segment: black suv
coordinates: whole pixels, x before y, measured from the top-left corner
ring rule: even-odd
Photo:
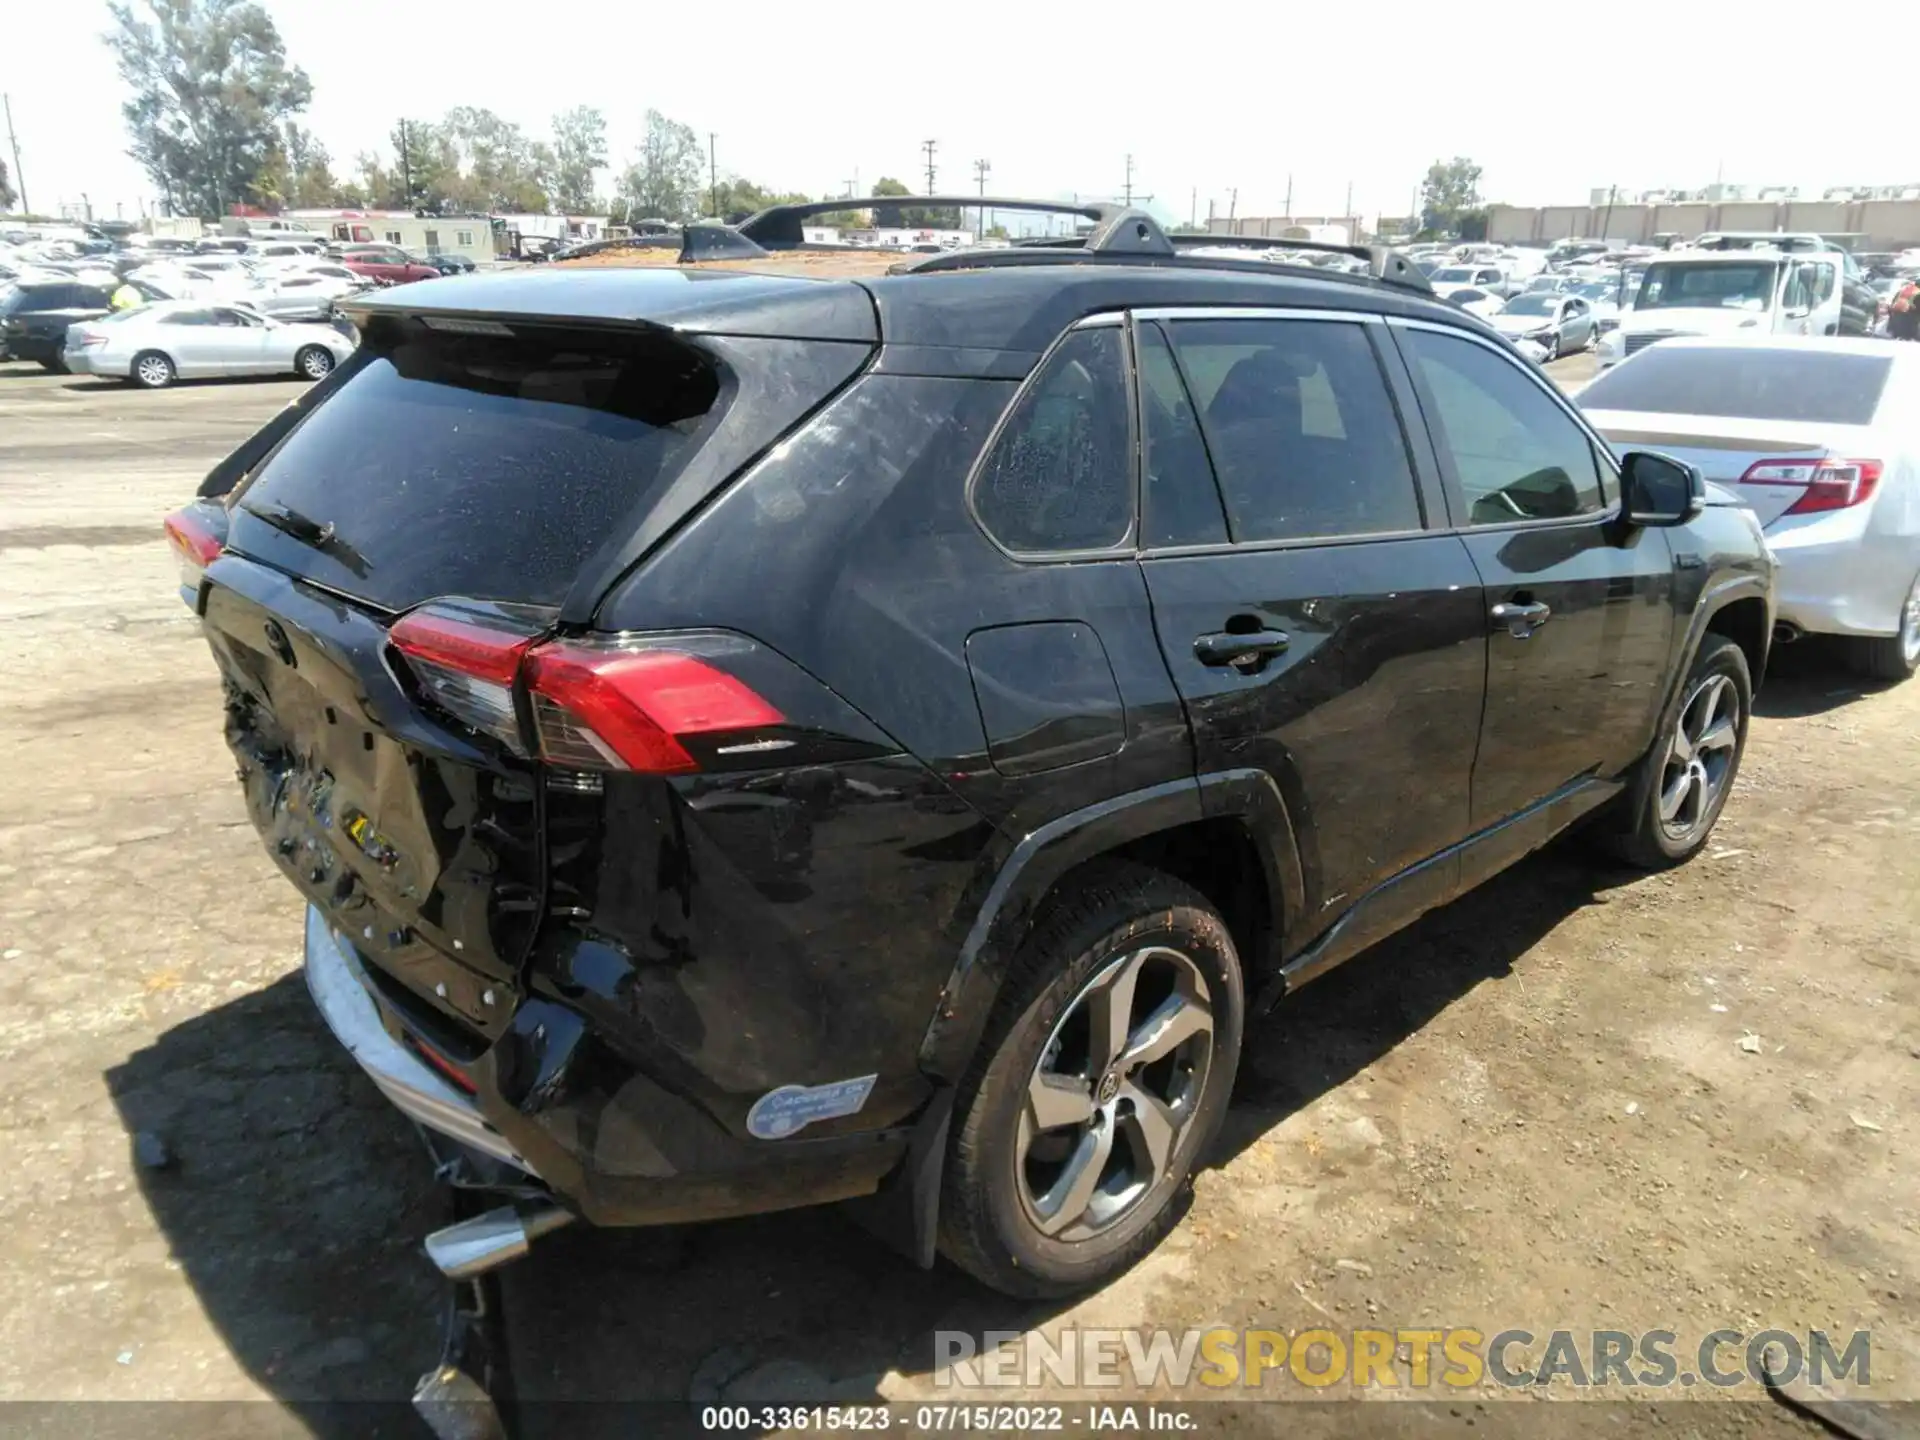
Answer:
[[[0,358],[37,361],[45,370],[64,373],[63,355],[67,330],[72,325],[102,318],[110,313],[109,292],[99,286],[66,279],[22,283],[0,297]]]
[[[449,1274],[469,1273],[573,1215],[610,1226],[677,1222],[860,1197],[873,1226],[1017,1295],[1059,1294],[1101,1282],[1157,1242],[1228,1101],[1247,1016],[1583,820],[1640,865],[1681,862],[1703,845],[1733,783],[1771,631],[1771,560],[1748,513],[1706,501],[1698,473],[1650,453],[1617,457],[1554,387],[1389,253],[1352,276],[1187,250],[1138,212],[1096,210],[1084,239],[912,260],[864,279],[808,279],[716,268],[550,269],[412,286],[347,302],[364,340],[354,358],[215,471],[169,526],[225,683],[227,732],[254,821],[308,908],[305,973],[325,1019],[446,1162],[515,1204],[428,1243]],[[797,243],[804,206],[688,231],[689,257]]]

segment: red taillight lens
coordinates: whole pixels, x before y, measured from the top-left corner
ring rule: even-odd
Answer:
[[[494,736],[519,754],[526,754],[515,709],[513,687],[521,662],[532,643],[532,637],[495,630],[466,618],[430,609],[411,612],[390,628],[389,638],[431,700],[470,727]]]
[[[183,590],[197,591],[207,567],[223,550],[223,540],[189,507],[170,514],[163,523],[164,533],[178,560]]]
[[[746,730],[781,724],[785,716],[745,684],[693,655],[666,649],[621,650],[558,642],[536,649],[529,658],[528,676],[541,757],[555,764],[584,769],[618,768],[648,773],[681,773],[699,768],[678,737]]]
[[[1884,470],[1879,460],[1825,458],[1801,460],[1772,460],[1755,463],[1743,476],[1741,483],[1805,486],[1803,493],[1783,514],[1800,515],[1844,509],[1864,503],[1874,492]]]
[[[703,656],[666,644],[616,646],[557,641],[536,645],[532,635],[495,628],[488,618],[431,606],[404,616],[388,634],[427,699],[470,727],[493,736],[515,751],[569,769],[673,774],[697,770],[700,764],[681,742],[684,737],[756,730],[785,723],[785,716],[749,686]],[[524,679],[535,731],[529,747],[515,708],[515,684]]]

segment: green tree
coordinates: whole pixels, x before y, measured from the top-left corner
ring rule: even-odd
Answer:
[[[453,146],[460,183],[450,186],[450,197],[469,210],[546,211],[555,160],[553,149],[526,136],[519,126],[484,108],[457,107],[446,114],[439,130]]]
[[[902,228],[908,224],[903,207],[895,205],[876,205],[871,207],[872,223],[877,228]],[[891,177],[882,177],[873,184],[870,194],[874,198],[904,196],[909,196],[913,193],[903,182]]]
[[[646,111],[644,135],[638,152],[620,180],[617,193],[628,215],[634,219],[659,218],[680,222],[698,217],[708,202],[702,175],[702,151],[693,129],[652,109]]]
[[[1422,228],[1438,232],[1453,233],[1458,229],[1462,217],[1480,208],[1479,184],[1482,174],[1482,168],[1465,157],[1456,157],[1449,161],[1435,160],[1421,186]]]
[[[377,207],[410,210],[437,208],[444,195],[448,174],[441,134],[434,124],[402,117],[388,136],[394,152],[394,162],[373,200]]]
[[[0,160],[0,211],[8,211],[16,203],[17,196],[10,179],[10,174],[5,160]]]
[[[606,123],[602,112],[594,107],[580,106],[553,117],[553,202],[562,213],[579,214],[596,210],[599,204],[595,192],[595,173],[607,164]]]
[[[143,13],[136,14],[132,0],[110,0],[108,9],[116,27],[105,37],[132,97],[121,107],[132,142],[127,153],[143,167],[170,209],[212,218],[250,196],[280,143],[280,124],[307,107],[313,89],[304,71],[289,65],[282,39],[265,9],[249,0],[144,0]]]

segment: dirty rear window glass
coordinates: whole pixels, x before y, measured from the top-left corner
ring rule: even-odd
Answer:
[[[590,340],[555,332],[544,335],[514,337],[418,336],[382,350],[292,433],[238,496],[231,541],[236,549],[335,589],[396,611],[432,597],[454,595],[545,604],[560,602],[584,561],[627,519],[642,494],[683,463],[708,431],[721,387],[705,358],[676,341],[637,337]],[[248,511],[293,515],[295,524],[272,527]],[[333,530],[320,546],[302,541],[326,525]]]
[[[1891,358],[1816,349],[1684,347],[1651,347],[1589,385],[1579,396],[1581,408],[1850,425],[1871,424],[1890,373]]]

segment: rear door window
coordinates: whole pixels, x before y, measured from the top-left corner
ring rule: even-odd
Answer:
[[[1052,553],[1110,549],[1127,539],[1132,519],[1132,466],[1124,333],[1117,324],[1087,327],[1071,333],[1053,350],[1015,404],[976,478],[972,501],[981,524],[1007,549],[1022,553]]]
[[[1375,351],[1363,325],[1347,321],[1249,319],[1174,320],[1168,327],[1175,355],[1188,384],[1220,487],[1235,542],[1377,534],[1420,529],[1422,518],[1403,431]]]
[[[702,355],[676,340],[640,335],[595,337],[526,328],[511,338],[419,333],[378,346],[355,375],[293,431],[236,497],[234,548],[387,608],[398,609],[444,594],[551,605],[561,601],[582,564],[630,514],[642,495],[696,448],[719,404],[718,372]],[[295,537],[331,525],[329,539],[315,546]],[[282,516],[277,530],[257,516]]]
[[[1222,503],[1192,401],[1164,333],[1156,323],[1139,324],[1137,340],[1143,440],[1143,543],[1150,547],[1226,542],[1228,536]]]

